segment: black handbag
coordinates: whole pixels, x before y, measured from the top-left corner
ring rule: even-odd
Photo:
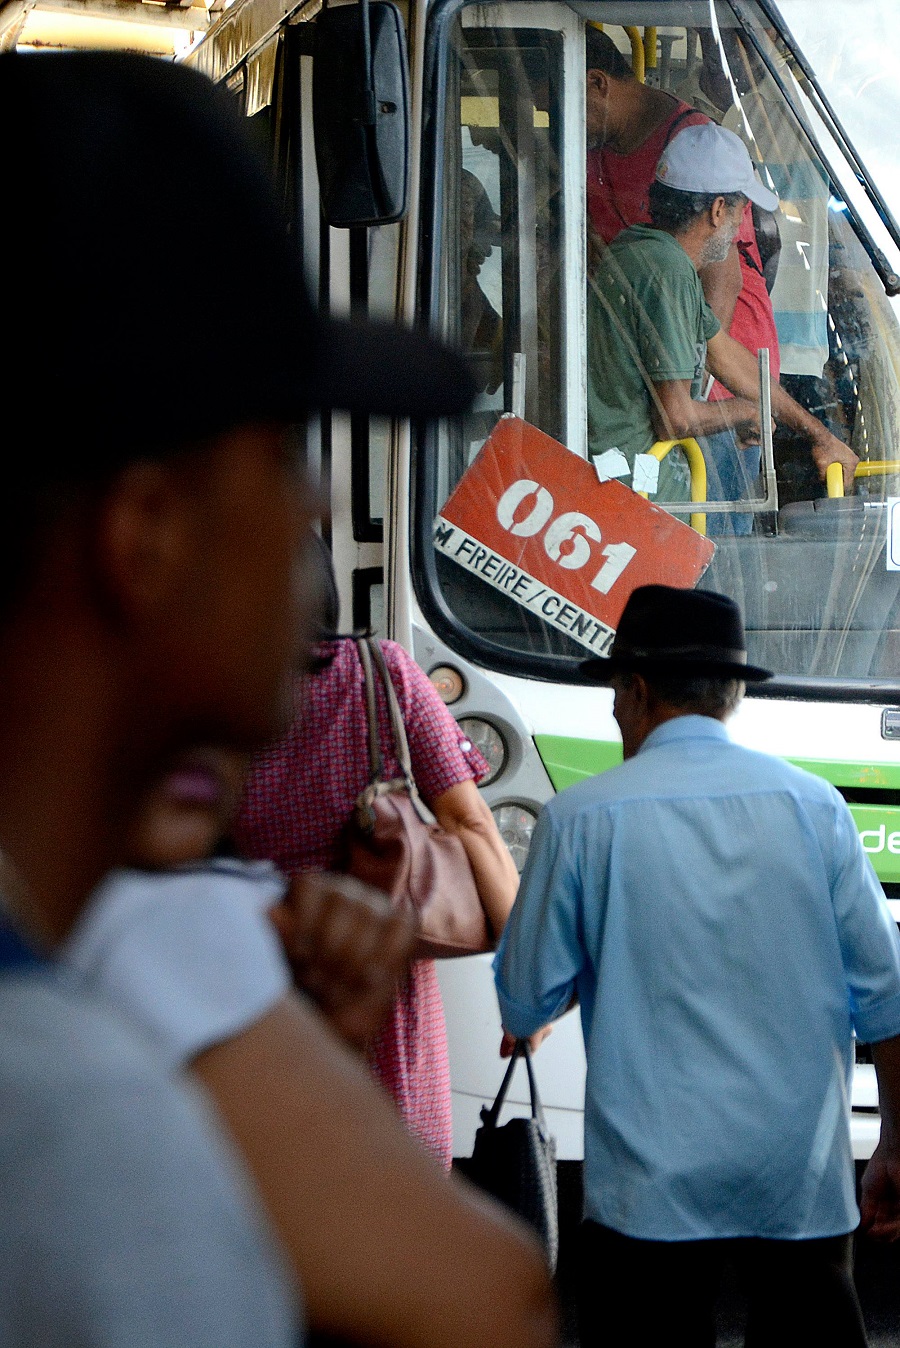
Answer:
[[[493,1106],[481,1110],[482,1126],[477,1130],[471,1159],[462,1163],[461,1170],[472,1182],[510,1208],[535,1228],[542,1242],[551,1271],[555,1269],[558,1251],[559,1230],[557,1201],[556,1140],[549,1132],[536,1084],[528,1041],[519,1039]],[[519,1058],[524,1058],[528,1075],[531,1101],[531,1118],[516,1117],[500,1127],[497,1122]]]

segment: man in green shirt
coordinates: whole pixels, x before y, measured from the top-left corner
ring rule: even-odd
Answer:
[[[680,130],[663,152],[650,193],[651,225],[627,228],[605,249],[588,290],[588,425],[591,456],[618,448],[634,473],[636,459],[657,441],[733,430],[739,442],[758,443],[758,372],[755,357],[723,331],[705,299],[697,269],[725,257],[738,230],[748,198],[767,211],[775,208],[778,199],[756,176],[746,148],[736,135],[711,123]],[[850,487],[857,457],[773,382],[772,413],[810,440],[813,457],[823,477],[828,463],[837,460],[844,466],[845,487]],[[685,456],[676,448],[663,460],[653,497],[661,502],[690,500],[690,476]],[[726,401],[708,404],[700,398],[707,370],[736,396]],[[641,490],[640,464],[632,485]]]

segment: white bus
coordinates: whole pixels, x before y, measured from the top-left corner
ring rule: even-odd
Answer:
[[[308,427],[309,447],[331,496],[330,536],[340,578],[345,627],[370,625],[411,649],[492,766],[482,790],[521,869],[537,812],[554,791],[616,762],[620,752],[609,693],[579,685],[576,669],[586,645],[435,548],[435,519],[502,415],[516,414],[586,459],[588,224],[585,185],[585,31],[600,24],[642,79],[701,108],[739,133],[780,198],[776,232],[762,241],[786,388],[856,450],[862,462],[853,495],[829,498],[801,440],[777,432],[748,535],[720,537],[702,584],[734,596],[746,615],[750,661],[778,671],[774,682],[750,691],[732,727],[739,741],[786,757],[832,780],[850,804],[873,863],[900,915],[900,570],[890,523],[892,498],[900,496],[900,228],[900,153],[898,149],[900,12],[891,0],[560,0],[467,3],[463,0],[410,0],[396,12],[373,3],[370,16],[375,47],[396,17],[409,49],[409,146],[395,139],[403,119],[403,79],[383,69],[372,91],[394,177],[354,213],[352,194],[324,183],[315,159],[316,118],[328,120],[313,95],[316,63],[342,59],[316,39],[321,0],[234,0],[186,59],[234,92],[270,152],[293,236],[323,305],[336,312],[355,309],[430,326],[470,351],[481,389],[475,408],[460,424],[424,428],[332,415]],[[481,1104],[493,1097],[500,1078],[499,1030],[488,957],[445,962],[442,973],[451,1049],[456,1154],[468,1154]],[[579,1025],[571,1015],[558,1025],[536,1059],[540,1084],[563,1159],[581,1157],[584,1062]],[[877,1096],[866,1049],[860,1045],[853,1101],[854,1146],[860,1159],[871,1153],[878,1131]],[[222,354],[240,378],[241,348],[256,339],[235,292],[233,330],[222,334]],[[323,223],[322,186],[327,210],[350,228]],[[600,547],[581,531],[582,548]]]

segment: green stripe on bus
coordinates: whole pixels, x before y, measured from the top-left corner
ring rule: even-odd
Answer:
[[[859,806],[850,804],[850,809],[861,835],[864,847],[880,880],[884,883],[900,883],[900,807]]]
[[[791,758],[787,760],[814,774],[824,778],[836,786],[846,788],[856,787],[893,790],[900,790],[900,764],[870,764],[850,762],[838,762],[814,759]]]
[[[554,787],[558,791],[606,770],[622,761],[621,743],[542,734],[535,736],[535,744]],[[889,805],[859,805],[852,804],[850,808],[876,872],[883,882],[900,883],[900,807]],[[790,758],[790,762],[845,789],[859,788],[900,790],[900,764],[870,764],[798,758]]]
[[[543,734],[535,735],[535,743],[554,788],[559,791],[622,762],[622,743],[590,740]]]

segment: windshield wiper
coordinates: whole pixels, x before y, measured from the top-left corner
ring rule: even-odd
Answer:
[[[811,67],[799,49],[776,4],[771,0],[756,0],[756,5],[772,23],[790,53],[792,62],[802,74],[811,103],[843,153],[852,171],[894,242],[900,249],[900,229],[891,211],[833,110]],[[827,160],[813,133],[776,67],[770,53],[755,32],[753,18],[741,0],[732,0],[732,8],[743,24],[745,33],[790,107],[801,128],[826,168]],[[888,296],[900,295],[900,276],[894,271],[852,203],[845,200],[844,205],[853,221],[857,234],[877,273]]]

